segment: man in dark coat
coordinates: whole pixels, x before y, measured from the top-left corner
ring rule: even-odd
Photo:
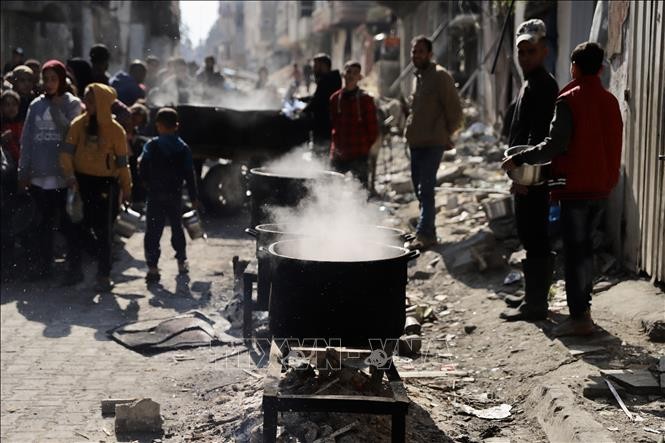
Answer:
[[[314,56],[314,64],[313,68],[317,86],[314,94],[309,100],[308,104],[302,112],[312,117],[312,123],[313,139],[315,147],[315,151],[323,156],[327,156],[330,150],[331,136],[332,129],[331,125],[329,104],[331,95],[342,87],[342,83],[340,74],[338,70],[331,70],[331,58],[326,54],[321,53]]]

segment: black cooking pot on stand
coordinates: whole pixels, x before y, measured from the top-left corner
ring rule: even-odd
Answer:
[[[271,257],[272,276],[269,306],[269,324],[273,339],[318,339],[336,346],[376,349],[387,342],[386,354],[392,353],[397,339],[402,335],[405,323],[405,296],[407,280],[407,262],[419,256],[419,251],[410,251],[404,248],[367,242],[366,247],[367,255],[356,260],[346,257],[333,262],[298,256],[303,242],[313,242],[312,238],[276,241],[267,249]]]
[[[270,221],[270,207],[295,207],[308,194],[308,190],[313,183],[318,181],[343,180],[344,176],[336,172],[323,170],[300,174],[296,173],[288,173],[268,168],[252,168],[249,174],[249,182],[251,217],[250,226],[256,226]]]
[[[254,228],[245,229],[246,233],[256,238],[257,276],[257,301],[260,307],[266,307],[269,295],[271,275],[270,266],[270,255],[267,248],[273,243],[282,240],[310,237],[315,237],[317,233],[299,233],[299,228],[293,225],[284,223],[280,224],[266,224],[258,225]],[[414,236],[400,229],[381,226],[367,225],[353,225],[348,228],[354,231],[354,235],[369,241],[381,241],[393,246],[402,247],[405,243],[413,240]]]

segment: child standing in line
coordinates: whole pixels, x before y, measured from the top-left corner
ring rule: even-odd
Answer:
[[[160,241],[167,218],[171,227],[171,244],[176,253],[175,257],[178,262],[178,271],[182,274],[188,273],[189,269],[186,252],[186,243],[182,223],[182,196],[183,182],[186,181],[190,199],[194,208],[198,208],[198,198],[191,151],[187,144],[177,135],[178,123],[178,114],[173,108],[162,108],[158,112],[154,121],[159,135],[145,144],[139,163],[139,171],[147,190],[147,203],[146,230],[144,240],[145,257],[149,269],[145,279],[148,284],[159,282],[160,274],[157,266],[161,254]]]

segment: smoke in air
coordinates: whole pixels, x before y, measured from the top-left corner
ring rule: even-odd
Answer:
[[[380,222],[379,212],[367,202],[368,194],[359,181],[350,177],[321,176],[320,172],[327,169],[324,162],[314,158],[303,147],[273,162],[266,167],[272,172],[297,177],[317,177],[307,180],[307,195],[296,208],[276,207],[272,208],[272,219],[275,223],[287,225],[287,231],[305,237],[292,241],[286,241],[275,251],[283,255],[307,260],[324,261],[361,261],[374,260],[396,256],[402,252],[385,245],[400,243],[393,230],[377,228]]]

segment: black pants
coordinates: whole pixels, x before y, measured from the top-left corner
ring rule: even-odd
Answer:
[[[33,198],[40,213],[40,222],[36,227],[32,235],[29,236],[27,241],[29,267],[32,271],[41,274],[45,274],[50,272],[53,264],[53,250],[54,236],[58,224],[61,228],[63,233],[67,239],[68,246],[72,233],[70,224],[65,210],[66,204],[67,188],[49,190],[43,189],[37,186],[30,186],[29,191]]]
[[[3,179],[1,192],[0,209],[0,221],[1,225],[0,229],[1,241],[0,239],[1,249],[1,263],[3,275],[13,273],[15,262],[15,243],[16,239],[14,234],[13,223],[13,218],[15,210],[15,198],[17,189],[15,173],[13,176],[7,179]]]
[[[76,175],[83,204],[84,220],[79,226],[80,230],[92,230],[94,237],[94,252],[98,261],[98,277],[110,277],[112,255],[112,236],[113,214],[117,198],[116,192],[117,186],[115,178],[109,177],[99,177],[80,174]],[[79,235],[73,235],[70,262],[70,267],[75,270],[80,269],[84,243],[89,236],[84,232],[79,232]]]
[[[527,259],[532,258],[536,259],[549,257],[551,250],[548,227],[549,225],[549,188],[545,185],[538,186],[529,186],[527,195],[514,194],[516,224],[518,236],[526,251],[527,255]]]
[[[146,225],[146,230],[144,238],[144,247],[146,262],[149,267],[157,267],[158,262],[161,254],[160,243],[161,238],[167,219],[171,228],[171,244],[176,253],[175,257],[179,261],[187,260],[186,249],[186,243],[182,223],[182,201],[180,195],[168,196],[153,196],[149,194],[147,202]]]
[[[565,259],[565,279],[567,302],[569,309],[572,318],[581,318],[590,306],[593,283],[593,249],[592,234],[600,225],[604,212],[606,200],[563,200],[561,204],[561,217],[562,235]]]
[[[369,164],[367,155],[353,160],[345,160],[334,158],[331,161],[331,165],[334,170],[343,174],[344,174],[350,171],[354,177],[358,179],[367,190],[368,186]]]
[[[132,178],[132,197],[131,199],[133,203],[145,204],[147,192],[144,184],[140,176],[138,169],[138,155],[132,155],[129,159],[129,165]]]

